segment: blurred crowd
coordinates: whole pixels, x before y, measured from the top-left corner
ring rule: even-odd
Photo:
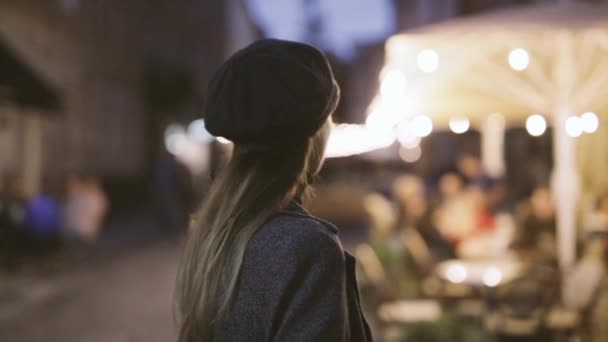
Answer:
[[[93,176],[82,174],[74,174],[66,177],[63,191],[53,191],[49,189],[45,189],[35,194],[26,194],[18,177],[4,177],[0,179],[0,267],[9,270],[16,270],[25,263],[28,259],[47,256],[54,253],[66,244],[77,243],[90,244],[96,241],[100,233],[104,217],[108,208],[108,200],[97,179]]]
[[[89,254],[102,236],[115,236],[117,241],[131,235],[136,240],[162,232],[178,232],[183,230],[196,201],[194,187],[188,170],[171,155],[163,151],[153,160],[148,177],[142,177],[134,183],[120,179],[100,179],[92,173],[76,171],[54,179],[44,178],[37,193],[28,193],[19,177],[11,174],[0,175],[0,270],[19,270],[25,265],[40,266],[66,256],[77,257]]]
[[[576,264],[567,274],[560,274],[558,263],[558,237],[553,193],[546,184],[538,184],[525,198],[517,199],[512,197],[505,181],[487,176],[477,158],[468,155],[461,158],[456,168],[445,171],[434,181],[410,174],[397,177],[390,192],[371,193],[365,197],[363,206],[367,214],[371,229],[369,242],[357,246],[356,251],[360,263],[365,297],[371,307],[377,308],[383,303],[407,299],[460,297],[469,298],[477,289],[491,286],[482,284],[467,289],[462,279],[451,281],[441,280],[437,270],[442,263],[450,260],[498,263],[505,261],[522,266],[518,274],[511,280],[497,278],[492,299],[484,298],[485,309],[509,316],[534,317],[538,320],[548,318],[553,307],[563,307],[574,313],[577,319],[576,329],[595,336],[608,339],[608,333],[599,322],[607,318],[608,288],[606,242],[608,227],[608,194],[600,195],[589,208],[581,208],[579,220],[579,253]],[[537,333],[541,330],[539,322]]]

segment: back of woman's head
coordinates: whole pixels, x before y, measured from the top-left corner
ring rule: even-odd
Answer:
[[[222,65],[210,83],[204,115],[206,127],[211,134],[231,140],[235,144],[231,160],[215,180],[201,208],[194,216],[178,277],[177,308],[180,341],[208,341],[213,333],[214,322],[228,314],[238,285],[238,275],[249,239],[267,220],[293,200],[298,201],[321,166],[326,142],[329,134],[330,116],[339,101],[339,90],[328,62],[320,51],[305,44],[276,40],[261,40],[238,52]]]

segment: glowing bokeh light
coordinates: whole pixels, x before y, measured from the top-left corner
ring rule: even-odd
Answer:
[[[435,50],[431,49],[426,49],[419,52],[417,56],[417,62],[418,68],[422,71],[426,73],[430,73],[434,72],[438,69],[440,61],[439,55]]]
[[[596,132],[599,127],[599,120],[598,116],[594,113],[592,112],[587,112],[583,114],[582,114],[580,118],[581,120],[582,130],[586,133],[592,133]]]
[[[482,280],[485,285],[489,287],[494,287],[498,286],[501,282],[503,278],[502,273],[500,270],[494,267],[490,267],[484,272]]]
[[[465,267],[463,265],[459,264],[453,264],[455,265],[450,265],[447,270],[446,276],[449,281],[455,283],[460,283],[464,282],[467,276],[467,271]]]
[[[410,122],[415,136],[420,137],[425,137],[431,134],[433,129],[433,124],[432,119],[424,115],[420,115],[413,118]]]
[[[530,115],[526,121],[526,129],[529,134],[536,137],[543,135],[547,128],[547,124],[545,118],[539,114]]]
[[[375,130],[368,128],[367,126],[354,124],[339,124],[332,129],[325,152],[326,158],[344,157],[352,155],[360,154],[388,147],[395,142],[395,136],[392,130],[387,131]]]
[[[406,121],[402,121],[401,123],[397,125],[396,130],[397,139],[402,147],[410,149],[416,147],[420,144],[421,139],[417,136],[413,130],[413,126]]]
[[[391,101],[384,98],[381,98],[376,101],[372,107],[373,109],[368,115],[366,122],[366,126],[372,130],[383,131],[387,131],[391,130],[400,122],[404,119],[405,115],[404,109],[406,108],[405,102],[401,100],[395,100]]]
[[[468,131],[470,127],[470,122],[468,118],[464,117],[456,117],[451,119],[450,118],[449,126],[451,131],[456,134],[462,134]]]
[[[529,66],[530,58],[528,52],[522,48],[518,48],[513,50],[509,53],[508,60],[509,63],[512,68],[517,71],[523,71]]]
[[[583,126],[581,118],[580,118],[576,116],[571,116],[566,119],[565,124],[566,133],[571,137],[579,137],[583,132]]]

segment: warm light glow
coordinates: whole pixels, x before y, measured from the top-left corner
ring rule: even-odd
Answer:
[[[373,110],[368,115],[366,122],[366,126],[372,130],[383,131],[387,131],[391,130],[406,116],[404,110],[406,106],[405,102],[402,100],[396,100],[390,101],[384,98],[379,98],[372,106]]]
[[[418,68],[422,71],[426,73],[431,73],[437,70],[439,65],[440,60],[438,54],[435,50],[431,49],[425,49],[420,52],[417,57],[417,62]]]
[[[191,139],[197,142],[202,143],[210,143],[215,138],[205,129],[205,124],[203,119],[197,119],[192,121],[188,127],[188,133]]]
[[[522,48],[513,49],[509,54],[508,60],[510,65],[514,70],[519,71],[523,71],[528,67],[530,59],[528,52]]]
[[[395,136],[392,130],[384,131],[371,129],[364,125],[348,124],[339,124],[333,128],[329,138],[325,152],[326,158],[338,157],[342,157],[364,153],[388,147],[395,142]]]
[[[583,126],[581,118],[580,118],[576,116],[571,116],[566,119],[565,125],[566,133],[571,137],[579,137],[583,132]]]
[[[450,265],[447,270],[446,276],[449,281],[455,283],[463,283],[467,276],[467,271],[466,269],[463,265],[459,264],[454,264],[456,265]]]
[[[415,116],[410,122],[410,124],[416,137],[425,137],[431,134],[433,129],[433,123],[431,119],[427,116],[423,115]]]
[[[383,97],[392,99],[397,98],[404,96],[406,84],[406,78],[404,74],[400,69],[395,68],[391,68],[383,74],[380,88],[380,92]]]
[[[591,112],[587,112],[583,114],[582,114],[580,118],[581,119],[582,129],[585,133],[593,133],[598,130],[599,125],[599,121],[598,117],[595,113]]]
[[[418,146],[421,140],[420,137],[416,136],[415,132],[413,131],[413,127],[407,121],[403,121],[398,125],[396,129],[397,139],[402,147],[411,149]]]
[[[205,156],[204,145],[197,141],[189,134],[188,134],[183,126],[178,124],[171,124],[165,129],[164,136],[165,147],[168,151],[192,170],[202,170],[205,168],[207,159]]]
[[[470,121],[465,117],[456,117],[451,119],[450,120],[449,125],[450,129],[453,133],[460,134],[462,134],[468,131],[470,127]]]
[[[216,140],[222,144],[230,144],[231,142],[231,141],[223,137],[217,137]]]
[[[531,136],[541,136],[546,131],[547,125],[545,118],[539,114],[534,114],[530,116],[529,116],[526,122],[526,128],[528,132]]]
[[[174,154],[178,153],[178,149],[180,142],[185,136],[185,129],[181,125],[177,124],[172,124],[167,126],[164,133],[164,140],[166,149],[169,153]]]
[[[378,109],[371,112],[368,116],[366,120],[366,125],[369,129],[377,131],[388,131],[392,129],[396,123],[397,119],[392,115],[393,111],[381,110],[383,109]]]
[[[485,285],[489,287],[494,287],[500,284],[503,278],[502,273],[500,270],[494,267],[492,267],[487,269],[484,273],[483,278],[482,280]]]
[[[401,147],[399,150],[399,154],[402,160],[409,163],[413,163],[419,160],[421,156],[422,152],[420,146],[416,146],[412,148]]]
[[[415,137],[415,136],[410,139],[407,139],[400,141],[401,146],[405,148],[410,149],[417,147],[420,145],[421,140],[419,137]]]

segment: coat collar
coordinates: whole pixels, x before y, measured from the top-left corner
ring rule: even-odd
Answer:
[[[291,201],[289,204],[282,212],[284,214],[295,216],[305,217],[317,221],[325,226],[335,234],[337,234],[339,230],[335,225],[327,221],[314,216],[299,203],[295,201]]]

